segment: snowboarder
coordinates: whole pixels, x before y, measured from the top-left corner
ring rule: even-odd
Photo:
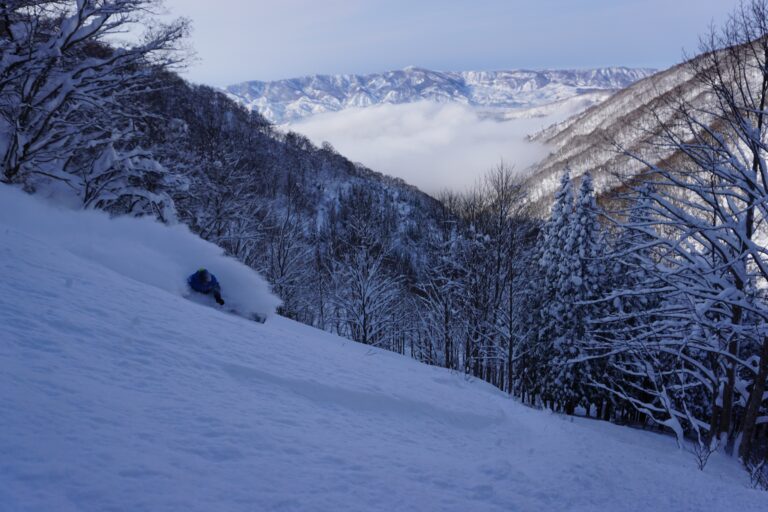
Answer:
[[[224,305],[224,301],[221,295],[221,289],[219,283],[214,275],[209,272],[205,268],[201,268],[196,272],[188,277],[188,283],[191,289],[199,293],[207,295],[212,294],[214,298],[219,305]]]

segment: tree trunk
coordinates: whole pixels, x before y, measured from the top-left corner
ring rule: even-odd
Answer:
[[[716,435],[721,443],[725,442],[725,449],[727,454],[732,454],[734,441],[732,428],[733,404],[735,385],[736,363],[732,360],[726,360],[726,381],[723,389],[722,402],[722,408],[720,412],[719,425]],[[732,317],[731,321],[734,326],[738,326],[741,324],[743,312],[741,307],[737,306],[732,306]],[[727,346],[728,353],[733,356],[736,356],[738,351],[738,342],[736,334],[732,334]],[[735,287],[740,291],[744,289],[744,283],[740,278],[736,277]]]
[[[609,399],[605,399],[602,417],[603,421],[610,421],[611,419],[612,407],[612,403]]]
[[[713,393],[712,406],[712,413],[710,419],[709,442],[718,436],[718,427],[720,423],[721,408],[717,404],[720,393],[720,388],[719,383],[715,383],[715,392]]]
[[[742,434],[742,439],[739,451],[739,455],[743,462],[748,461],[752,451],[753,442],[756,430],[756,426],[766,387],[766,380],[768,380],[768,336],[763,340],[758,369],[758,373],[755,379],[748,401],[745,413]]]

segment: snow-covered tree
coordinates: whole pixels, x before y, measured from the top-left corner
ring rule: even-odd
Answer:
[[[768,338],[764,327],[768,312],[762,291],[768,279],[768,254],[761,240],[768,201],[768,186],[766,106],[768,94],[768,1],[753,0],[743,3],[721,31],[715,30],[702,42],[702,55],[688,62],[705,99],[695,106],[682,97],[663,106],[674,110],[674,116],[658,116],[660,137],[653,141],[653,149],[675,156],[657,165],[633,154],[650,169],[644,181],[650,184],[642,204],[643,214],[628,221],[621,227],[639,236],[637,250],[625,259],[636,269],[641,269],[645,276],[608,295],[614,305],[614,341],[604,347],[617,373],[611,385],[622,398],[656,421],[673,429],[682,443],[685,435],[694,435],[704,451],[718,443],[729,451],[740,443],[739,454],[745,460],[756,455],[756,428],[766,415],[765,392],[768,373]]]
[[[569,245],[572,241],[571,236],[574,203],[570,174],[567,170],[561,178],[560,187],[556,194],[550,218],[543,227],[537,250],[540,256],[538,261],[541,283],[539,287],[540,301],[539,317],[537,323],[538,331],[535,340],[536,344],[530,363],[536,367],[533,378],[533,393],[538,394],[545,404],[555,408],[555,401],[563,390],[561,383],[557,381],[559,372],[565,363],[557,346],[567,334],[567,329],[562,321],[568,314],[570,296],[569,291],[573,286],[571,279],[574,261],[573,256],[569,251]]]
[[[460,247],[461,241],[455,228],[449,227],[444,239],[433,240],[428,247],[430,255],[434,258],[418,286],[420,324],[425,339],[419,343],[419,359],[432,364],[437,364],[446,368],[458,369],[459,353],[458,347],[462,339],[460,327],[460,300],[462,272],[456,253]]]
[[[163,169],[139,143],[146,112],[141,109],[141,97],[158,84],[158,70],[178,62],[174,52],[186,31],[184,20],[167,25],[154,25],[138,43],[113,47],[106,38],[145,20],[145,15],[157,3],[153,0],[26,0],[0,3],[0,130],[0,156],[2,180],[7,183],[21,183],[32,189],[45,180],[56,180],[69,186],[80,196],[84,205],[131,213],[152,213],[164,218],[172,215]]]
[[[590,331],[589,324],[596,306],[589,302],[600,296],[605,276],[602,267],[603,239],[597,217],[597,210],[591,178],[588,173],[583,176],[578,198],[574,205],[569,174],[563,175],[550,219],[544,228],[540,247],[541,255],[539,263],[544,280],[539,339],[540,364],[544,366],[541,394],[544,399],[554,401],[570,415],[579,404],[589,407],[587,382],[590,364],[585,362],[573,363],[579,358],[581,347],[589,342]]]

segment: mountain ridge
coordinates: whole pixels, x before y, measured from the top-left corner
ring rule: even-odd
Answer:
[[[649,68],[610,67],[585,69],[539,70],[518,69],[489,71],[436,71],[414,66],[410,66],[401,70],[364,74],[319,74],[273,81],[247,81],[225,87],[229,96],[252,110],[256,110],[273,123],[280,124],[294,122],[312,115],[380,104],[399,104],[420,101],[453,102],[486,108],[505,109],[532,108],[587,93],[619,90],[656,72]]]
[[[567,168],[575,179],[588,171],[592,174],[597,191],[604,196],[622,188],[644,169],[643,163],[629,154],[647,157],[652,164],[673,157],[673,150],[658,153],[658,148],[650,142],[659,135],[659,123],[670,119],[675,113],[673,106],[676,98],[682,98],[693,105],[702,106],[706,101],[689,62],[683,62],[642,79],[560,123],[551,126],[534,135],[530,139],[550,147],[550,153],[527,171],[526,183],[530,200],[540,217],[546,215],[549,203],[558,185],[560,174]]]

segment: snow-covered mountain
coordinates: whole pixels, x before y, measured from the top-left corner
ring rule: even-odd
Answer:
[[[715,453],[704,471],[697,470],[692,456],[663,435],[525,408],[492,386],[445,369],[422,365],[407,357],[343,339],[276,316],[261,325],[184,299],[171,283],[189,259],[210,257],[212,271],[225,263],[200,240],[145,219],[111,219],[101,212],[67,212],[0,184],[0,444],[0,510],[9,512],[184,511],[440,511],[565,510],[638,511],[765,510],[766,494],[748,488],[747,476],[734,459]],[[229,293],[242,282],[224,282]],[[163,229],[173,236],[157,239]],[[241,277],[253,272],[242,266]]]
[[[415,67],[400,70],[364,75],[315,75],[269,82],[251,81],[229,86],[227,92],[248,107],[257,110],[268,119],[277,124],[289,123],[316,114],[381,104],[399,104],[426,100],[438,102],[454,102],[491,109],[527,109],[561,101],[584,94],[621,89],[651,74],[655,70],[618,67],[578,70],[556,70],[534,71],[528,70],[441,72]]]
[[[634,176],[644,168],[643,164],[617,150],[617,144],[634,154],[644,156],[651,162],[658,162],[671,157],[672,153],[663,151],[656,145],[646,144],[657,135],[659,120],[666,121],[673,115],[672,98],[682,98],[694,105],[703,105],[706,100],[702,88],[686,62],[645,78],[614,94],[604,101],[595,104],[562,122],[549,127],[533,137],[535,141],[546,145],[550,150],[549,155],[533,167],[527,180],[529,195],[539,214],[545,215],[548,211],[550,201],[559,183],[559,176],[567,167],[575,178],[587,171],[592,173],[597,190],[603,194],[622,187]]]

